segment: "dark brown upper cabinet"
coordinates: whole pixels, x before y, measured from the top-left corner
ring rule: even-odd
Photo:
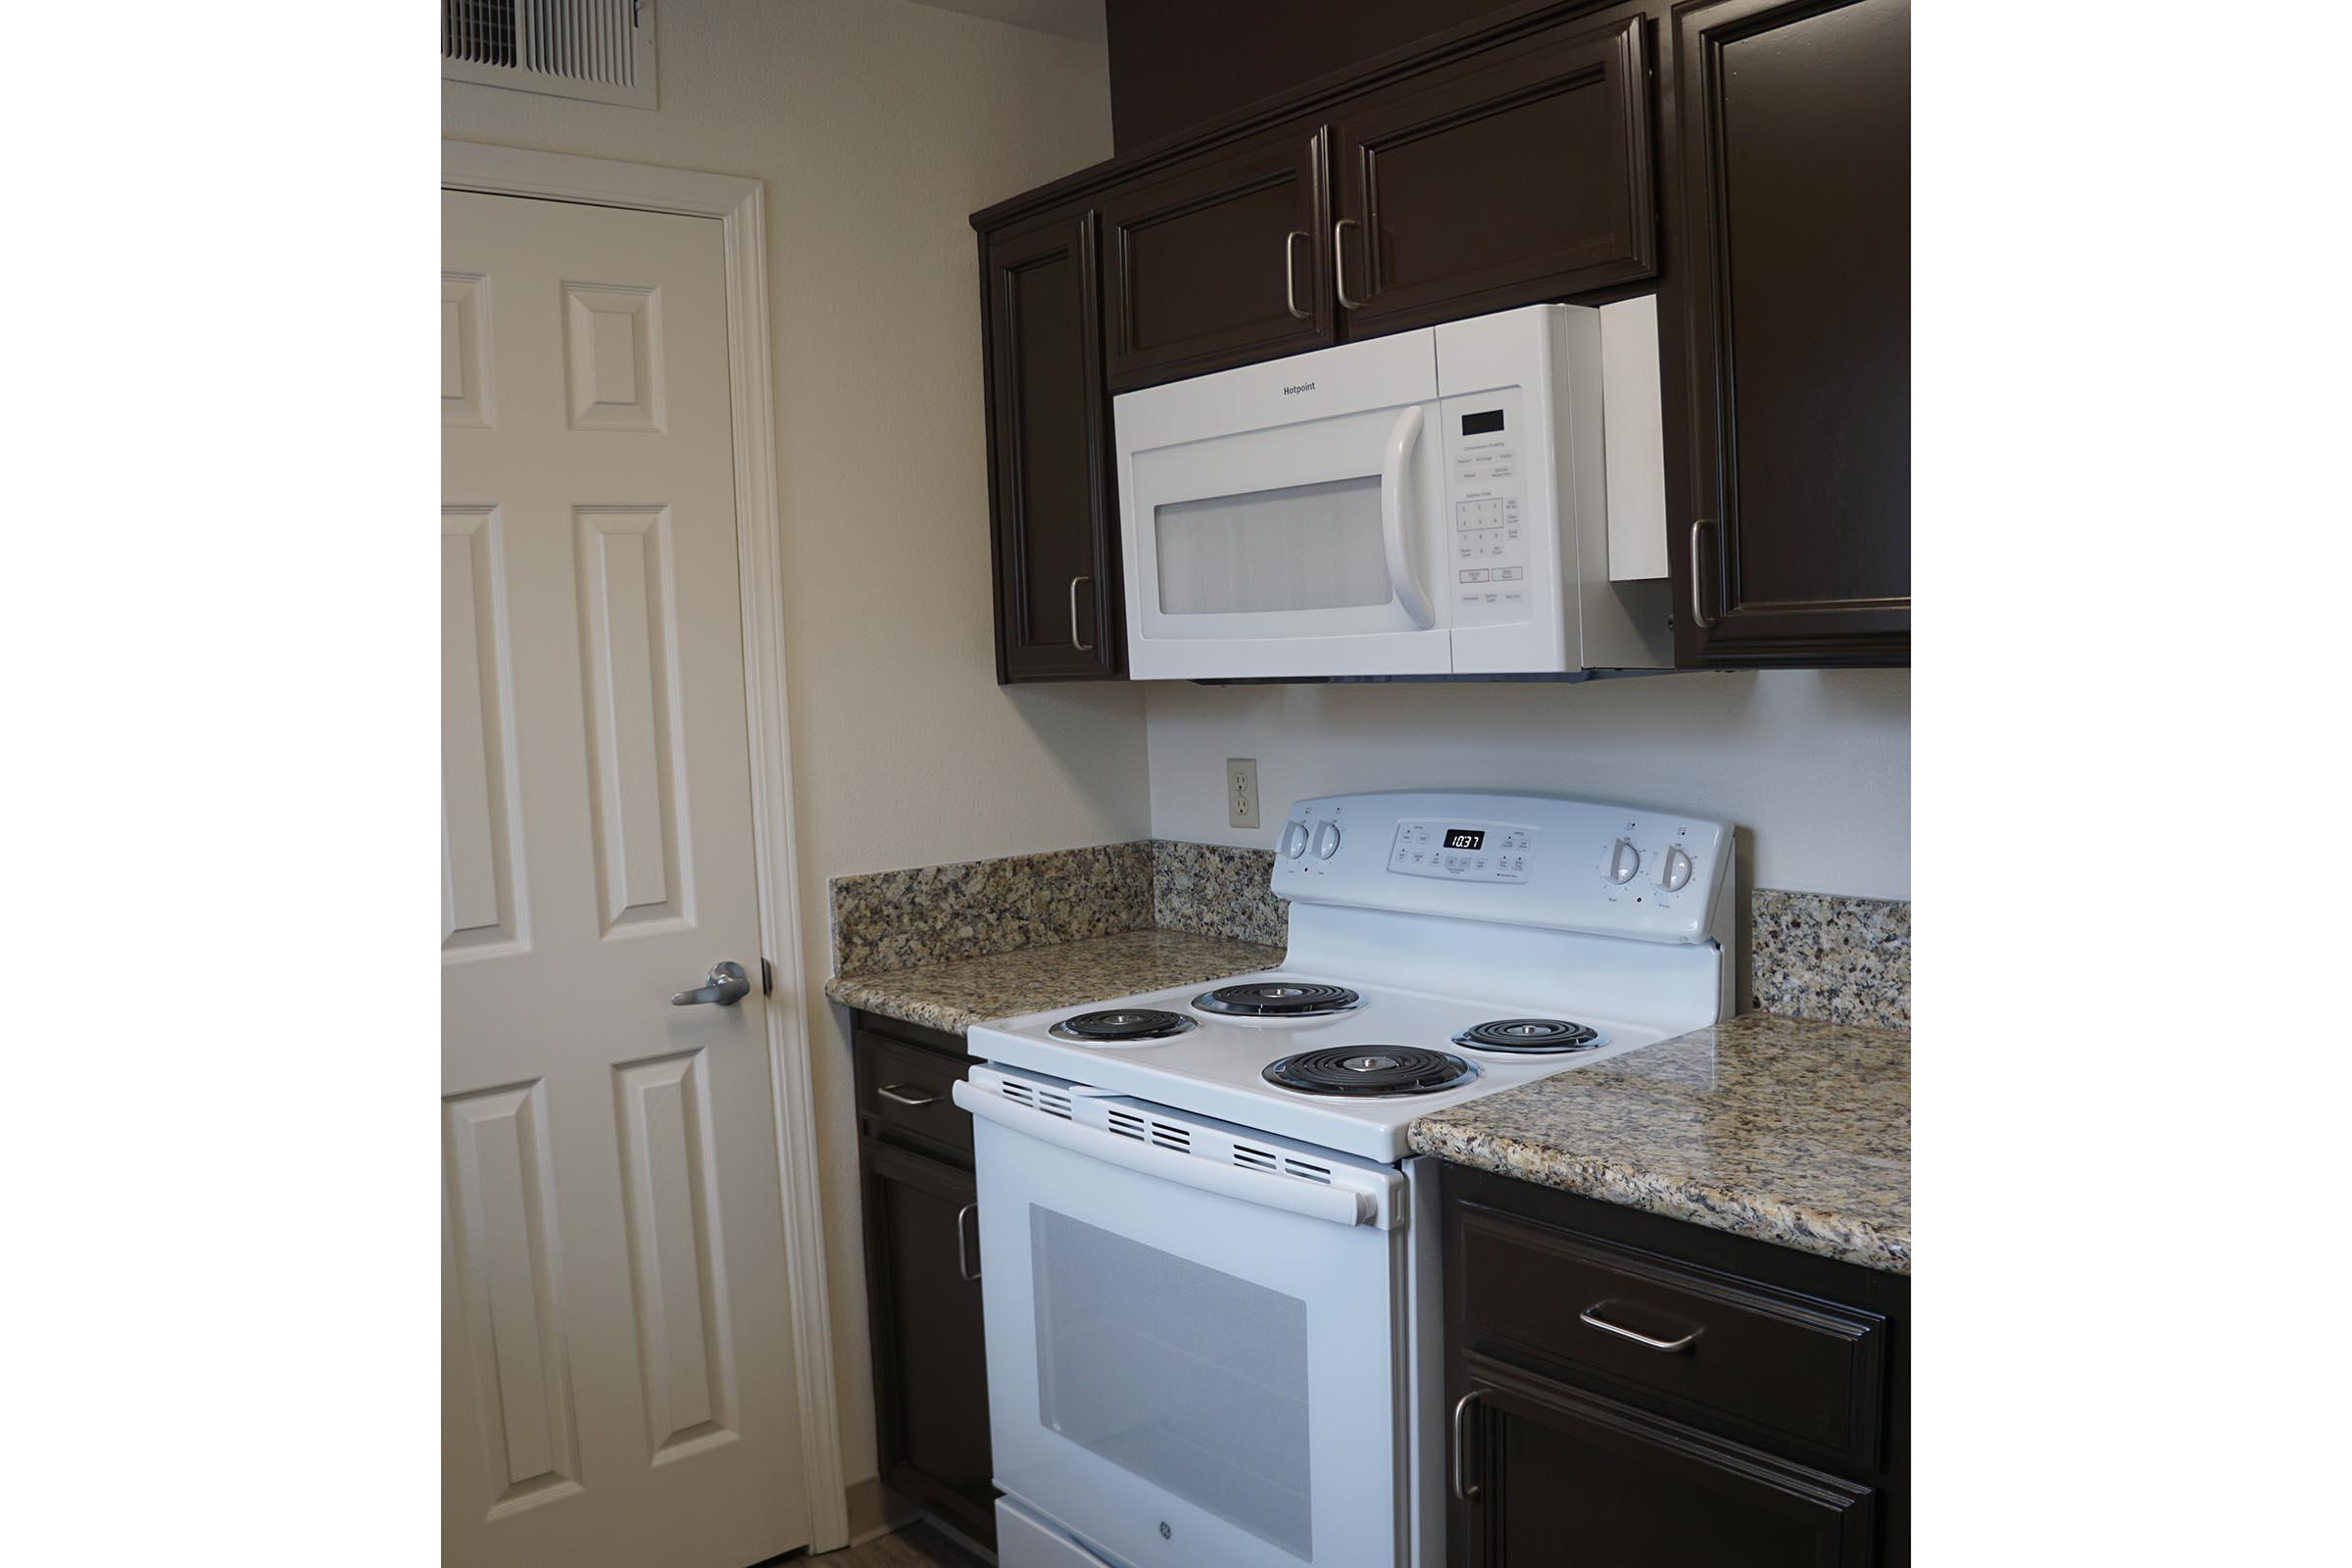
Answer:
[[[1332,129],[1338,203],[1338,283],[1348,335],[1364,336],[1584,293],[1655,275],[1657,269],[1650,62],[1645,18],[1635,16],[1597,29],[1585,23],[1550,27],[1365,94],[1341,106]]]
[[[1104,194],[1097,204],[1103,244],[1104,350],[1107,385],[1116,391],[1325,346],[1335,338],[1330,288],[1324,137],[1318,124],[1287,126]]]
[[[1690,668],[1909,663],[1909,0],[1714,0],[1678,8],[1676,189],[1685,256],[1660,305],[1670,434],[1686,423],[1690,493],[1670,552],[1677,605],[1676,662]]]
[[[1074,211],[981,236],[998,677],[1001,682],[1120,675],[1123,671],[1121,595],[1097,287],[1096,220],[1091,211]]]

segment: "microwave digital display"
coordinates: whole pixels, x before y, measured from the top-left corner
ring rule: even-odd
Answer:
[[[1498,432],[1504,429],[1504,414],[1500,409],[1472,414],[1466,414],[1461,416],[1462,433],[1465,437],[1485,433]]]
[[[1482,849],[1485,835],[1484,830],[1463,829],[1447,829],[1444,837],[1444,847],[1449,850],[1477,851]]]

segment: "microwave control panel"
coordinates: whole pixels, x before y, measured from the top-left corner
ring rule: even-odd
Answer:
[[[1507,623],[1528,618],[1530,551],[1522,516],[1528,433],[1523,426],[1520,389],[1513,387],[1445,398],[1441,403],[1446,469],[1446,589],[1453,597],[1455,625]]]

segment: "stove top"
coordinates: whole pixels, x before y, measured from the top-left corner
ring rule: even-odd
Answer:
[[[1465,1041],[1479,1024],[1559,1019],[1552,1008],[1498,1008],[1494,1001],[1334,980],[1325,969],[1311,981],[1279,970],[1239,977],[1215,990],[1265,987],[1342,989],[1357,998],[1346,1011],[1280,1017],[1187,1011],[1201,987],[1169,988],[1084,1008],[1059,1009],[974,1026],[967,1038],[973,1055],[1104,1091],[1208,1115],[1341,1152],[1391,1162],[1404,1157],[1404,1130],[1415,1117],[1482,1095],[1600,1061],[1683,1031],[1590,1015],[1570,1029],[1592,1029],[1595,1036],[1581,1049],[1515,1043],[1497,1048]],[[1180,1021],[1173,1034],[1128,1033],[1170,1018]],[[1116,1038],[1085,1039],[1074,1033],[1082,1027],[1113,1030]],[[1332,1067],[1333,1061],[1384,1058],[1383,1066]]]

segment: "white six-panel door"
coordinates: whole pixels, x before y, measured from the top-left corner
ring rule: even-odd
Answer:
[[[443,1013],[444,1554],[448,1563],[737,1568],[808,1542],[756,901],[720,232],[716,220],[504,197],[445,192],[443,302]],[[754,988],[736,1006],[670,1006],[720,958],[744,964]]]

